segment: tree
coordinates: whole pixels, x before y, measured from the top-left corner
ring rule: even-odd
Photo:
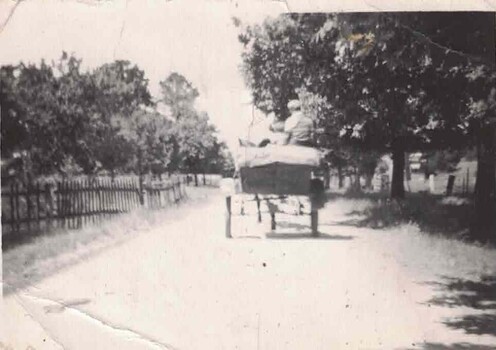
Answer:
[[[478,190],[476,197],[476,212],[484,216],[481,226],[494,230],[494,225],[488,222],[494,220],[494,130],[490,115],[494,113],[491,106],[491,78],[481,85],[480,80],[493,74],[483,74],[481,66],[494,65],[494,35],[494,18],[493,14],[459,13],[455,14],[433,13],[393,14],[389,13],[369,14],[302,15],[284,15],[274,20],[268,20],[261,26],[248,27],[239,38],[245,46],[243,65],[248,84],[252,90],[255,104],[262,109],[283,111],[289,95],[279,87],[286,86],[293,89],[303,86],[312,93],[325,98],[335,112],[328,113],[322,121],[321,128],[326,129],[341,129],[341,139],[381,152],[390,150],[393,160],[393,176],[391,196],[398,199],[404,196],[404,181],[405,151],[430,150],[467,146],[470,134],[475,138],[479,151]]]
[[[204,171],[208,173],[222,174],[224,176],[231,176],[234,172],[235,168],[234,161],[230,152],[225,143],[214,140],[212,147],[209,148],[206,153]]]
[[[405,151],[426,148],[445,147],[455,139],[462,139],[465,131],[460,129],[458,112],[467,108],[460,97],[465,80],[460,70],[450,70],[446,53],[441,53],[427,40],[419,40],[408,25],[414,23],[431,23],[435,16],[425,20],[421,15],[382,14],[283,15],[274,20],[268,20],[261,26],[246,29],[239,39],[245,46],[243,65],[248,84],[252,90],[255,104],[260,108],[270,110],[283,110],[290,94],[280,94],[282,86],[292,89],[302,87],[319,96],[325,97],[331,108],[320,121],[322,129],[340,130],[341,139],[380,152],[391,151],[393,158],[393,176],[391,197],[404,198],[404,179]],[[442,82],[457,93],[449,94],[434,88]]]
[[[136,66],[127,61],[118,60],[112,63],[105,64],[95,69],[90,75],[91,92],[87,97],[91,119],[88,130],[86,130],[87,138],[90,142],[92,158],[99,162],[100,167],[113,173],[128,166],[130,161],[129,152],[131,148],[143,147],[139,133],[143,127],[137,120],[137,116],[142,116],[141,111],[146,107],[152,105],[151,98],[148,88],[148,81],[145,77],[144,72]],[[130,130],[134,133],[131,137]]]
[[[18,70],[17,67],[9,65],[0,67],[0,95],[1,121],[2,125],[1,132],[1,139],[2,157],[11,157],[14,152],[21,150],[19,144],[24,144],[26,141],[27,130],[23,120],[21,107],[16,99],[17,79]]]
[[[477,174],[475,190],[475,215],[471,224],[472,233],[475,237],[481,240],[495,239],[496,225],[496,184],[496,89],[496,73],[492,67],[478,65],[470,72],[469,76],[472,95],[469,107],[470,111],[468,122],[472,138],[476,146],[477,152]]]
[[[175,136],[173,122],[169,120],[163,115],[155,111],[138,110],[128,119],[123,121],[120,135],[131,145],[130,150],[127,154],[129,164],[134,171],[140,175],[150,173],[161,176],[168,168],[171,160],[172,148],[172,144]]]
[[[457,67],[462,62],[426,39],[430,33],[417,32],[410,28],[441,31],[438,23],[455,25],[458,19],[441,14],[349,14],[336,16],[328,20],[331,24],[325,25],[316,37],[325,40],[329,31],[339,31],[341,39],[337,39],[338,55],[336,59],[345,70],[348,78],[341,84],[356,91],[349,95],[364,110],[355,112],[353,120],[347,128],[349,137],[359,130],[359,135],[364,144],[379,151],[387,150],[392,152],[393,164],[392,198],[404,198],[404,179],[405,151],[437,149],[463,145],[466,137],[466,130],[460,122],[460,116],[466,115],[465,93],[467,84],[462,70]]]
[[[179,146],[179,157],[181,160],[180,168],[185,171],[195,174],[195,181],[197,184],[197,174],[204,170],[207,153],[214,145],[216,141],[215,132],[215,128],[209,123],[207,113],[198,113],[195,111],[181,117],[175,124],[175,137]]]
[[[116,119],[129,117],[133,111],[143,105],[149,105],[151,101],[143,71],[127,62],[119,61],[104,65],[90,72],[82,72],[81,67],[81,60],[63,53],[60,60],[48,66],[43,60],[39,66],[21,64],[17,66],[2,67],[1,73],[2,85],[2,144],[6,147],[4,155],[11,156],[14,151],[25,154],[25,167],[30,164],[28,171],[34,175],[48,174],[58,171],[64,173],[69,163],[73,169],[79,169],[88,174],[104,169],[112,171],[126,162],[125,154],[129,148],[124,139],[118,135],[119,126],[115,123]]]
[[[183,76],[173,71],[165,80],[160,82],[162,97],[161,101],[168,107],[173,118],[177,120],[194,110],[194,103],[199,94],[196,88]]]
[[[316,56],[312,56],[315,47],[312,43],[312,36],[315,31],[322,26],[326,19],[325,15],[310,15],[306,16],[294,15],[282,15],[274,19],[266,19],[262,25],[244,27],[239,39],[245,49],[242,55],[243,63],[242,68],[246,83],[251,90],[254,105],[266,114],[274,113],[278,119],[283,120],[290,116],[286,105],[289,101],[298,97],[296,90],[305,86],[308,70],[312,70],[314,64],[332,62],[332,54],[328,59],[318,60]],[[312,64],[311,58],[316,59]]]
[[[16,125],[22,129],[11,129],[2,124],[2,132],[6,140],[12,140],[12,146],[22,153],[26,155],[26,170],[30,173],[47,173],[61,169],[64,161],[78,153],[78,144],[74,134],[81,121],[86,117],[79,109],[73,107],[73,100],[79,99],[82,89],[76,89],[73,82],[82,80],[79,70],[79,61],[63,56],[61,60],[68,70],[64,73],[42,61],[39,66],[21,64],[15,68],[15,84],[11,85],[10,96],[6,100],[14,100],[15,104],[7,104],[7,110],[1,114],[8,120],[14,115]],[[15,136],[21,136],[17,141]]]
[[[216,136],[216,130],[209,122],[208,114],[196,110],[195,106],[195,102],[199,95],[197,89],[183,76],[174,72],[169,75],[164,81],[160,82],[162,93],[161,102],[167,106],[171,116],[174,121],[173,127],[174,131],[174,136],[172,142],[172,148],[170,168],[195,173],[195,182],[197,183],[197,174],[201,172],[211,171],[220,172],[222,167],[223,158],[225,151],[225,145],[219,142]]]

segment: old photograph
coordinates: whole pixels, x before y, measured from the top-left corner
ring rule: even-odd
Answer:
[[[403,4],[382,7],[357,1],[305,7],[292,1],[202,0],[0,0],[0,69],[2,289],[0,349],[48,349],[287,350],[291,349],[496,350],[496,11],[490,0],[469,8],[454,8],[454,2],[433,2],[432,8]]]

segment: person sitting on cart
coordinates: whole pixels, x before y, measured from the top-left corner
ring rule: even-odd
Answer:
[[[294,145],[298,145],[310,147],[314,146],[313,141],[313,136],[315,127],[312,119],[304,114],[301,109],[301,104],[299,100],[293,100],[288,103],[288,109],[290,113],[290,117],[285,121],[284,126],[284,131],[286,134],[286,140],[285,144]]]
[[[288,103],[288,109],[291,115],[284,121],[276,121],[270,126],[270,130],[275,133],[284,133],[285,135],[282,144],[287,145],[297,145],[309,147],[314,147],[313,137],[315,130],[314,120],[303,113],[301,109],[301,104],[299,100],[293,100]],[[280,142],[265,137],[260,143],[256,144],[252,142],[239,139],[240,146],[249,147],[264,147],[270,144],[276,143],[280,144]]]
[[[293,100],[288,103],[288,108],[290,115],[286,121],[276,121],[270,126],[270,130],[275,133],[284,133],[285,135],[282,144],[287,145],[297,145],[310,147],[314,147],[313,136],[315,128],[313,120],[301,111],[301,103],[297,100]],[[273,143],[279,143],[267,138],[261,141],[258,145],[258,147],[263,147]]]

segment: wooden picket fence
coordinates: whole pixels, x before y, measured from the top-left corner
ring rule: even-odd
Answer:
[[[92,179],[67,180],[43,184],[39,182],[27,185],[19,183],[15,183],[2,190],[2,235],[19,232],[48,231],[57,228],[77,229],[89,224],[96,223],[106,218],[119,214],[129,212],[140,207],[151,209],[162,208],[177,203],[185,197],[185,181],[181,178],[177,178],[171,181],[156,183],[152,185],[140,185],[140,179],[136,178],[118,179],[112,180],[108,178]]]
[[[222,178],[222,176],[217,174],[197,174],[196,181],[195,180],[195,175],[193,174],[181,174],[180,177],[181,181],[182,181],[189,186],[204,186],[217,187],[220,185],[220,181]]]

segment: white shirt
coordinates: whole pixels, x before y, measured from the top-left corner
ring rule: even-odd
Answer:
[[[303,115],[302,112],[298,111],[296,111],[288,118],[286,119],[284,127],[284,131],[287,133],[291,132],[297,125]]]
[[[290,143],[296,143],[307,142],[311,141],[314,127],[312,119],[307,117],[300,111],[296,111],[286,120],[284,129],[286,133],[291,135]]]

